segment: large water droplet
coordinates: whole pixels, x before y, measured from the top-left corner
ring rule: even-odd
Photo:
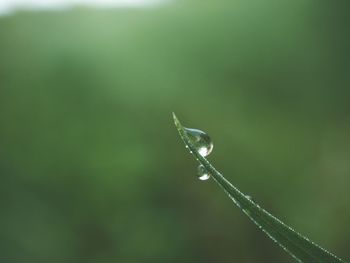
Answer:
[[[206,133],[202,131],[197,129],[185,128],[185,130],[189,138],[199,153],[204,157],[205,157],[210,154],[213,148],[213,144],[210,138]]]
[[[198,168],[198,178],[201,180],[208,180],[210,178],[210,174],[203,165],[199,165]]]

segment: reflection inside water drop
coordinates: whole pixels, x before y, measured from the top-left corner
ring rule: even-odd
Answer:
[[[211,152],[213,148],[213,144],[210,138],[206,133],[202,131],[197,129],[185,128],[186,133],[194,146],[200,154],[201,155],[204,157],[208,156]]]
[[[201,180],[208,180],[210,178],[210,174],[203,165],[199,165],[198,168],[197,173],[198,171],[198,178]]]

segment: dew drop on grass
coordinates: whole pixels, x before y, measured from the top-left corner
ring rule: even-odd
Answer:
[[[208,180],[210,178],[210,174],[203,165],[199,165],[198,168],[198,177],[199,179],[205,181],[203,180]]]
[[[189,138],[199,153],[204,157],[208,156],[211,152],[213,148],[213,144],[210,138],[206,133],[202,131],[197,129],[185,128],[186,133]]]

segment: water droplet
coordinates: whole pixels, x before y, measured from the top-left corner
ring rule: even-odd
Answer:
[[[210,174],[203,165],[199,165],[198,168],[198,178],[201,180],[208,180],[210,178]]]
[[[204,157],[208,156],[211,152],[213,148],[213,144],[209,136],[204,132],[200,130],[196,129],[185,128],[185,130],[189,138],[199,153]]]

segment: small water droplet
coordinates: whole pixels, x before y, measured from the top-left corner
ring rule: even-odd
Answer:
[[[208,180],[210,178],[210,174],[203,165],[199,165],[197,170],[198,174],[198,177],[199,179],[205,181],[203,180]]]
[[[189,138],[199,153],[204,157],[208,156],[211,152],[213,148],[213,144],[210,138],[206,133],[202,131],[197,129],[185,128],[185,130]]]

